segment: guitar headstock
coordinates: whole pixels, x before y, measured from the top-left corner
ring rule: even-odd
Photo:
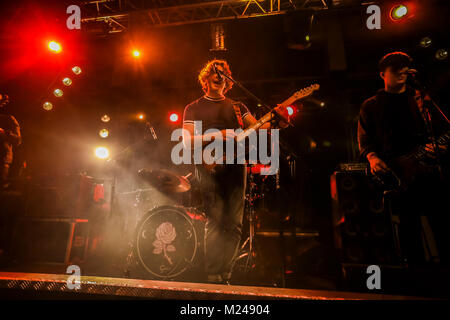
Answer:
[[[287,106],[295,102],[295,101],[308,96],[312,94],[312,93],[320,88],[319,84],[314,84],[302,89],[296,92],[289,98],[279,105],[286,106]]]
[[[309,86],[300,90],[295,93],[294,93],[292,97],[296,99],[300,99],[308,96],[312,94],[314,91],[319,90],[320,86],[319,84],[313,84]]]

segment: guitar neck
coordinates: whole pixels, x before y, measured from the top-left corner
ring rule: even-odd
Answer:
[[[418,160],[425,158],[428,153],[430,153],[426,150],[426,146],[420,146],[417,150],[412,153],[409,157],[411,157],[411,156]],[[450,130],[448,131],[436,139],[437,144],[440,145],[448,145],[450,141]]]
[[[273,116],[272,112],[269,112],[262,117],[255,123],[244,131],[238,135],[237,134],[236,141],[238,142],[242,141],[244,139],[250,134],[261,127],[263,125],[269,121],[273,118]]]
[[[297,100],[301,99],[313,93],[314,91],[319,89],[319,84],[314,84],[307,88],[301,90],[297,92],[277,106],[280,107],[286,107],[293,103]],[[252,131],[259,129],[263,125],[269,121],[273,119],[274,116],[271,111],[259,119],[259,120],[236,137],[236,141],[240,142],[248,136]]]

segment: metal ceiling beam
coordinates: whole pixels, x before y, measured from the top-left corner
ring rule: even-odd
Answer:
[[[319,0],[236,0],[214,1],[153,1],[109,0],[99,0],[97,1],[86,1],[82,3],[83,10],[86,14],[82,21],[89,30],[89,25],[97,22],[105,22],[109,24],[110,28],[109,32],[120,32],[126,29],[133,18],[137,16],[147,18],[143,20],[138,21],[152,27],[158,27],[177,26],[195,23],[214,22],[234,19],[255,18],[281,14],[301,8],[303,10],[321,10],[327,8],[323,1]]]

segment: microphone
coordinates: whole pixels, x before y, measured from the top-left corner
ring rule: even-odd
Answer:
[[[216,68],[216,63],[213,63],[213,68],[214,72],[218,75],[219,80],[222,81],[223,79],[223,78],[220,71]]]

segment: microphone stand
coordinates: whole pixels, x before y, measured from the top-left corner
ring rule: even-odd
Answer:
[[[155,142],[158,138],[152,125],[147,121],[145,125],[150,133],[145,133],[143,137],[137,141],[127,146],[112,157],[107,160],[107,164],[111,163],[112,165],[113,176],[112,181],[110,205],[110,213],[109,215],[110,219],[117,216],[117,212],[114,211],[113,206],[115,207],[116,188],[117,180],[117,172],[118,170],[117,161],[121,159],[131,151],[135,149],[145,141],[149,141],[149,134]],[[134,257],[134,245],[131,239],[129,227],[129,219],[124,222],[124,218],[119,216],[119,224],[121,229],[121,233],[125,235],[126,243],[127,241],[128,248],[124,248],[126,257],[125,258],[125,263],[123,266],[123,274],[126,278],[130,278],[131,270]],[[139,210],[140,192],[136,195],[135,206],[135,223],[138,223]],[[134,224],[132,228],[136,228]]]
[[[110,212],[109,214],[111,218],[114,212],[113,210],[117,179],[117,160],[121,159],[126,153],[134,149],[144,141],[148,141],[148,134],[145,134],[143,138],[126,147],[117,153],[114,157],[110,157],[106,162],[108,164],[112,164],[112,168],[113,174],[111,190],[110,207]],[[149,129],[153,140],[157,141],[157,136],[153,127],[148,121],[145,126]]]
[[[279,120],[286,122],[289,126],[293,127],[293,124],[287,119],[281,115],[276,112],[275,109],[266,104],[258,97],[246,88],[238,81],[230,77],[224,73],[217,69],[215,65],[213,65],[214,71],[218,74],[220,78],[225,77],[236,85],[243,90],[246,94],[254,99],[263,107],[269,112],[271,112],[272,116],[272,122],[276,118]],[[282,141],[280,136],[279,143],[280,147],[289,153],[289,157],[296,159],[298,157],[286,143]]]
[[[281,286],[284,287],[286,286],[285,272],[286,270],[286,256],[285,240],[283,231],[284,227],[282,221],[282,214],[280,190],[279,179],[279,169],[276,175],[276,182],[277,196],[279,212],[278,212],[280,220],[279,231],[281,243],[282,269],[281,272]],[[240,83],[222,72],[216,68],[215,63],[213,66],[214,70],[220,78],[225,77],[244,91],[247,95],[251,97],[255,100],[269,112],[272,114],[272,124],[276,118],[277,119],[286,122],[289,126],[293,126],[288,119],[277,113],[274,108],[272,108],[266,104],[259,98]],[[298,157],[287,144],[282,141],[280,136],[279,141],[279,146],[290,154],[286,158],[289,162],[291,173],[295,170],[295,161]]]
[[[432,124],[432,118],[430,110],[431,110],[432,106],[437,110],[447,124],[447,126],[450,122],[448,118],[445,114],[432,98],[427,88],[417,79],[416,74],[412,74],[412,81],[416,89],[420,92],[420,96],[422,103],[422,112],[428,134],[430,137],[432,142],[433,148],[435,152],[437,165],[441,181],[445,180],[444,179],[443,171],[440,152],[435,131]]]

